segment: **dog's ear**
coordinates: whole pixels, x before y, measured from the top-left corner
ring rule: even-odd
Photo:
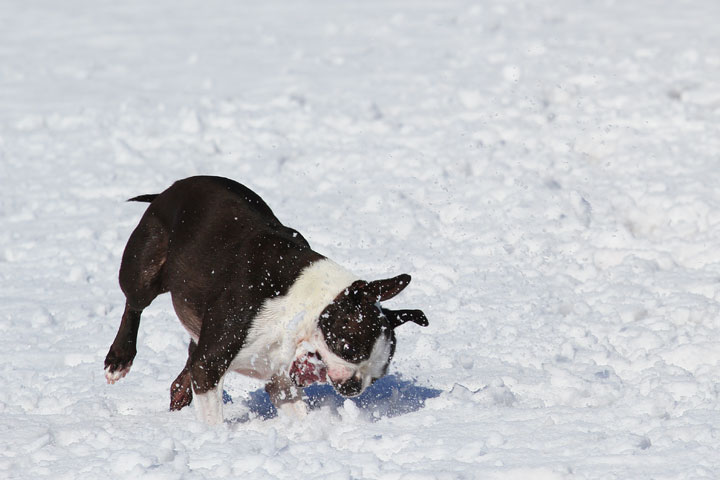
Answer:
[[[389,321],[392,328],[394,329],[403,324],[409,321],[413,322],[421,326],[425,327],[429,325],[428,319],[421,310],[391,310],[384,308],[381,309]]]
[[[399,294],[411,281],[411,276],[407,274],[402,274],[395,277],[387,279],[371,281],[361,288],[363,294],[367,295],[375,299],[375,301],[385,301]]]

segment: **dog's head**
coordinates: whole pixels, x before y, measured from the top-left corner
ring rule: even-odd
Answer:
[[[391,310],[381,307],[379,303],[398,295],[409,283],[411,278],[407,273],[393,278],[368,282],[360,280],[353,283],[337,296],[322,312],[319,319],[319,325],[323,338],[318,350],[327,369],[327,377],[338,393],[347,397],[359,395],[370,385],[385,374],[394,353],[396,340],[394,329],[404,323],[411,321],[422,326],[428,326],[428,320],[421,310]]]

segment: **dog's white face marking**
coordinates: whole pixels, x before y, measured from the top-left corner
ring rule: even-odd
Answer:
[[[362,381],[362,389],[363,391],[375,380],[383,376],[389,363],[392,350],[392,344],[388,337],[381,335],[375,342],[369,358],[357,364],[349,362],[341,358],[330,350],[326,343],[320,330],[317,330],[313,338],[313,344],[322,357],[324,362],[327,366],[327,374],[331,381],[335,383],[342,383],[356,376]]]
[[[390,358],[392,351],[392,344],[388,338],[384,335],[381,335],[376,341],[373,347],[373,349],[369,358],[358,366],[358,371],[364,378],[369,380],[378,379],[384,375],[390,360]]]

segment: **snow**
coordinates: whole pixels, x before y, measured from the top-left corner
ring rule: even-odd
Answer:
[[[4,0],[0,10],[0,477],[16,479],[178,478],[587,479],[696,479],[720,476],[720,108],[720,8],[716,1],[534,1],[352,2],[94,1]],[[402,325],[390,374],[357,401],[343,400],[325,385],[309,388],[312,411],[302,420],[275,414],[259,382],[236,375],[227,377],[226,424],[214,428],[196,422],[192,409],[168,412],[169,386],[185,362],[187,339],[165,296],[143,314],[136,360],[128,376],[113,386],[105,383],[102,363],[118,326],[124,300],[116,279],[122,250],[145,205],[123,202],[134,195],[159,192],[177,179],[200,173],[230,176],[258,192],[285,223],[301,231],[317,250],[369,280],[409,272],[413,283],[389,306],[424,309],[431,326]]]

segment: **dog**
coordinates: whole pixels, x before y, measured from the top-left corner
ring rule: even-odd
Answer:
[[[129,200],[151,203],[126,244],[119,273],[119,284],[127,300],[120,326],[104,362],[107,382],[112,384],[127,375],[135,358],[138,329],[142,312],[160,294],[170,292],[176,315],[191,337],[185,366],[170,387],[170,410],[179,410],[194,402],[198,418],[209,424],[223,423],[222,398],[224,376],[229,370],[267,381],[265,389],[278,410],[306,414],[302,388],[316,382],[329,382],[342,397],[357,396],[386,373],[396,347],[395,328],[409,321],[425,327],[429,322],[421,310],[389,310],[379,303],[398,295],[412,280],[408,274],[367,282],[312,249],[299,231],[283,226],[260,196],[235,181],[220,177],[198,176],[179,180],[162,193],[135,197]]]

